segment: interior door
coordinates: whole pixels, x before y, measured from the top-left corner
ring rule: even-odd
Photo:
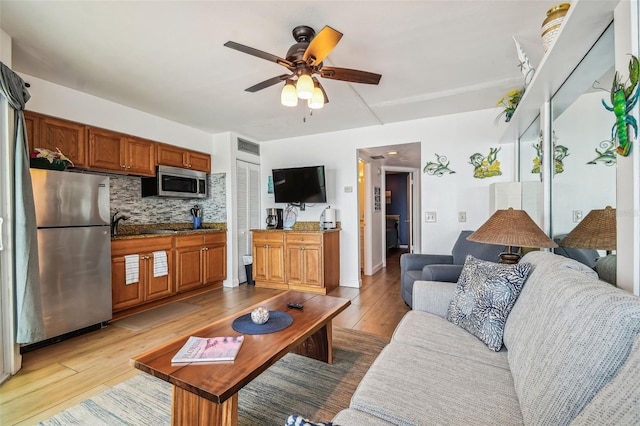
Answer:
[[[238,279],[241,283],[247,281],[243,256],[251,255],[252,242],[251,241],[251,229],[260,229],[260,196],[259,192],[260,178],[260,165],[244,161],[237,160],[237,207],[238,240],[237,242],[238,250],[237,254],[240,261],[238,263]]]

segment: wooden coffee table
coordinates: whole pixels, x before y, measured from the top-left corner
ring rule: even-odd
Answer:
[[[134,367],[172,384],[172,425],[238,425],[238,391],[289,352],[305,355],[332,364],[332,319],[349,306],[351,302],[346,299],[291,291],[287,291],[227,318],[222,319],[182,337],[133,358],[129,363]],[[245,340],[234,362],[224,363],[189,364],[171,365],[171,359],[185,343],[189,336],[208,337],[240,335],[231,326],[234,319],[253,310],[257,306],[265,306],[270,310],[285,311],[292,315],[294,322],[288,328],[274,333],[259,335],[245,334]],[[301,310],[287,307],[288,302],[302,303],[305,307]]]

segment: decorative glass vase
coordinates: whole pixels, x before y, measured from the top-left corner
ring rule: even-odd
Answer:
[[[570,7],[570,3],[563,3],[550,8],[547,12],[547,16],[542,25],[542,38],[544,50],[546,52],[554,41],[560,29],[562,23]]]

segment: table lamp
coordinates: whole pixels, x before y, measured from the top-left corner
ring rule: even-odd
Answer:
[[[570,248],[606,250],[608,256],[612,250],[616,250],[617,241],[616,218],[616,209],[608,206],[603,209],[595,209],[589,212],[579,224],[560,242],[560,246]]]
[[[498,210],[476,231],[467,237],[468,240],[483,243],[499,245],[504,245],[508,247],[507,252],[501,253],[499,263],[514,264],[518,262],[520,258],[520,254],[513,252],[513,247],[544,248],[551,248],[559,246],[554,241],[550,239],[525,211],[511,208],[505,210]]]

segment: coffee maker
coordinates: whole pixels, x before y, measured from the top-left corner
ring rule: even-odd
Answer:
[[[266,208],[266,214],[267,212],[266,221],[267,229],[283,229],[283,209],[279,208]]]

